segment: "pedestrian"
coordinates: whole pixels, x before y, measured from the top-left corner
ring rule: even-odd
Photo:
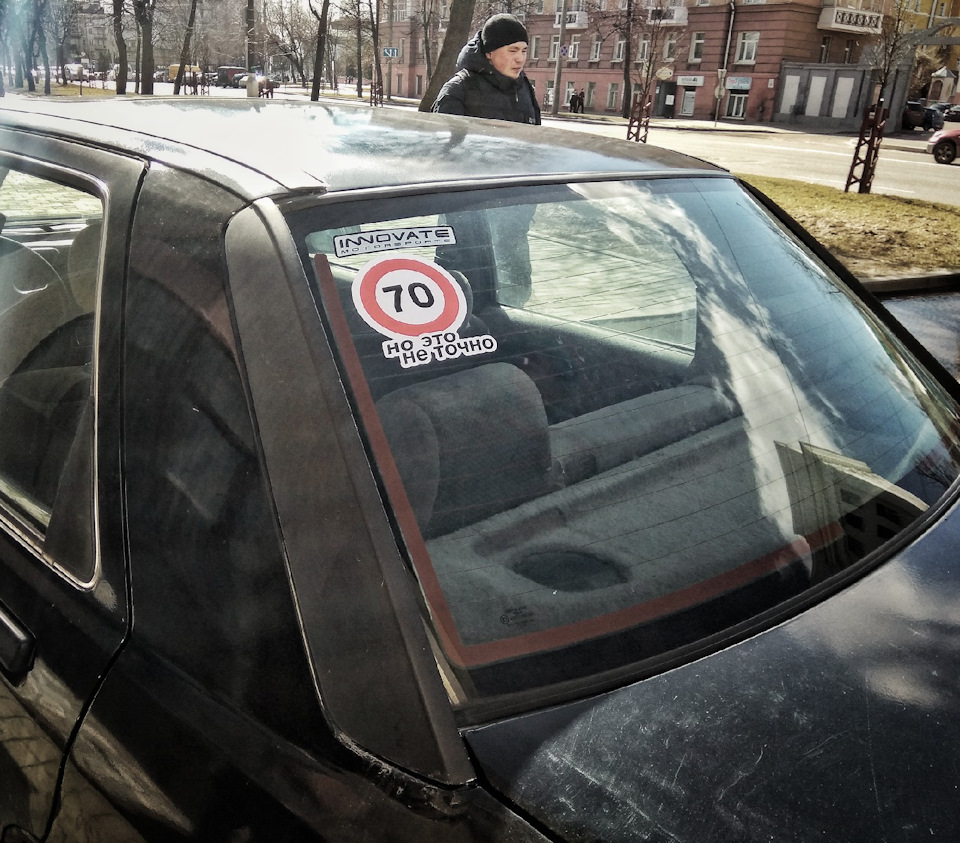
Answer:
[[[496,14],[488,19],[461,51],[457,61],[458,72],[442,86],[432,110],[439,113],[454,114],[532,124],[541,124],[540,110],[533,88],[523,69],[526,62],[529,39],[526,28],[515,16],[508,14]]]
[[[577,95],[577,109],[578,113],[584,113],[585,95],[584,90],[581,88]]]

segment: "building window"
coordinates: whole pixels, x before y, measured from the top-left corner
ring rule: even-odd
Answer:
[[[537,0],[536,4],[535,9],[536,14],[544,14],[544,0]]]
[[[843,63],[848,64],[854,63],[856,52],[856,40],[852,39],[848,39],[845,44]]]
[[[756,61],[757,50],[760,34],[759,32],[741,32],[738,36],[737,44],[736,63],[741,64],[754,64]]]
[[[665,61],[672,61],[676,58],[677,32],[668,32],[666,35],[663,50],[663,57]]]
[[[726,118],[743,119],[745,115],[748,93],[744,91],[739,91],[731,90],[727,101]]]
[[[649,57],[650,41],[650,37],[644,34],[638,42],[635,60],[638,64],[648,61]]]
[[[570,35],[570,55],[566,56],[568,61],[575,61],[580,58],[580,35]]]
[[[621,39],[616,41],[614,49],[613,60],[614,62],[623,61],[625,49],[625,41]]]
[[[569,108],[571,98],[574,93],[575,89],[574,83],[568,80],[565,87],[563,103],[564,106]]]
[[[418,74],[416,77],[416,97],[422,97],[423,93],[423,81],[424,77]]]
[[[530,44],[529,59],[531,60],[535,60],[539,58],[541,36],[533,36]]]
[[[594,40],[591,45],[590,61],[595,62],[600,60],[600,56],[601,46],[602,42],[598,40]]]
[[[607,97],[606,108],[611,110],[617,108],[619,103],[619,83],[614,82],[609,84]]]
[[[596,89],[596,82],[588,82],[585,94],[585,107],[592,108],[594,105]]]
[[[819,63],[828,63],[830,59],[831,36],[827,35],[824,35],[821,40],[819,59]]]
[[[552,35],[549,56],[549,61],[556,61],[559,49],[560,37],[559,35]]]
[[[398,58],[403,58],[405,54],[405,47],[406,43],[405,39],[400,39],[398,46]]]
[[[406,0],[394,0],[393,13],[393,22],[405,22],[409,16],[407,8],[407,4]]]
[[[705,37],[705,32],[694,32],[691,36],[689,59],[690,62],[701,62]]]

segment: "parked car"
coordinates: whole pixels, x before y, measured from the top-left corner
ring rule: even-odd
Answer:
[[[932,136],[926,146],[926,152],[932,154],[937,162],[943,164],[951,164],[956,159],[960,142],[960,128],[954,129],[941,129]]]
[[[546,128],[361,107],[239,100],[7,100],[0,108],[0,821],[4,839],[64,841],[239,841],[850,840],[952,838],[960,825],[956,785],[960,489],[960,389],[840,264],[768,200],[720,169],[666,150]]]
[[[906,103],[901,122],[902,128],[909,131],[919,127],[926,131],[936,130],[942,128],[944,120],[944,114],[935,108],[924,106],[921,102],[911,101]]]
[[[960,122],[960,105],[951,105],[944,111],[944,120],[948,122]]]

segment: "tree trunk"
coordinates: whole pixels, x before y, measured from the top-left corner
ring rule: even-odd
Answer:
[[[44,94],[48,96],[51,94],[51,82],[50,63],[45,36],[42,25],[39,30],[39,36],[40,50],[43,62],[45,76],[44,81]]]
[[[183,81],[186,66],[193,63],[189,61],[191,39],[195,23],[197,0],[191,0],[187,26],[185,31],[183,44],[180,55],[180,61],[174,85],[174,95],[179,94]]]
[[[362,19],[362,10],[358,2],[357,10],[356,45],[357,97],[362,99],[363,95],[363,77],[362,54],[362,46],[363,42],[362,35],[363,24]]]
[[[379,40],[379,17],[378,13],[379,5],[372,0],[368,0],[368,5],[374,62],[371,83],[371,104],[378,103],[382,105],[380,94],[383,89],[383,79]]]
[[[154,76],[155,66],[152,33],[154,6],[155,0],[134,0],[134,12],[139,31],[139,36],[141,52],[140,57],[140,93],[144,95],[152,95],[154,91]]]
[[[330,0],[323,0],[319,15],[315,9],[312,1],[309,5],[310,10],[318,22],[318,27],[316,39],[315,59],[313,70],[313,82],[310,97],[311,101],[318,101],[321,83],[323,78],[325,51],[327,38],[328,18]]]
[[[113,30],[118,52],[118,64],[115,81],[115,95],[122,96],[126,94],[126,88],[128,69],[127,47],[123,37],[122,18],[124,0],[113,0]]]
[[[141,23],[141,94],[150,95],[154,94],[154,68],[155,64],[152,37],[152,19]]]
[[[452,0],[450,7],[450,15],[446,35],[435,66],[434,72],[428,83],[427,88],[419,106],[421,113],[430,111],[442,86],[457,71],[456,64],[460,51],[469,38],[476,0]]]
[[[625,46],[622,68],[623,72],[623,95],[621,107],[621,114],[623,118],[629,119],[632,108],[632,88],[630,72],[632,57],[631,51],[632,43],[633,0],[627,0],[626,19]],[[653,59],[653,44],[651,43],[651,53],[648,57],[652,65]]]

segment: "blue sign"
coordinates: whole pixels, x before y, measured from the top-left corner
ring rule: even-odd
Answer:
[[[395,58],[399,56],[399,48],[395,47],[384,47],[382,50],[383,57],[390,58]]]

